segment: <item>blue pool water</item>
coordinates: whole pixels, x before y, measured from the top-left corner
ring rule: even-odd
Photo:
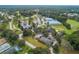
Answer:
[[[46,21],[50,24],[62,24],[60,22],[52,18],[46,18]]]

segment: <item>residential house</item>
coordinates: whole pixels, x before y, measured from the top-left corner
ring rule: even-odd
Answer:
[[[21,21],[21,25],[23,29],[29,29],[31,27],[27,22],[23,21]]]
[[[44,43],[46,43],[44,44],[51,46],[49,45],[54,46],[56,43],[57,45],[57,42],[55,38],[54,38],[50,33],[48,37],[44,37],[43,34],[36,34],[35,37],[36,39]]]
[[[50,45],[54,42],[53,41],[43,36],[43,34],[36,34],[35,37],[36,39],[46,44],[46,45]]]

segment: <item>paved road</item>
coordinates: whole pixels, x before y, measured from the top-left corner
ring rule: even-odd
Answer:
[[[9,22],[10,29],[13,30],[12,24],[12,20],[11,22]]]
[[[20,34],[19,35],[19,40],[23,40],[23,33],[22,33]]]
[[[11,30],[16,29],[20,31],[22,30],[18,28],[13,24],[13,20],[12,19],[9,23],[9,26],[11,27],[9,27]]]
[[[49,47],[50,53],[53,54],[54,54],[53,49],[52,47]]]
[[[13,29],[15,29],[21,31],[21,29],[17,28],[13,23]]]

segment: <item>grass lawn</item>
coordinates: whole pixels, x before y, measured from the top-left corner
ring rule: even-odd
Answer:
[[[0,29],[8,29],[8,23],[3,23],[1,24],[0,25]]]
[[[71,25],[73,29],[79,29],[79,22],[71,19],[69,19],[68,18],[67,23]]]
[[[61,24],[62,25],[53,25],[52,28],[53,28],[57,31],[63,31],[65,27]]]
[[[58,26],[53,26],[51,27],[55,28],[56,31],[63,31],[67,34],[70,34],[74,32],[74,30],[71,30],[70,28],[70,30],[65,27],[66,26],[60,25],[56,25]]]
[[[79,28],[79,22],[76,21],[71,19],[69,19],[68,18],[67,23],[71,25],[72,29],[68,30],[70,29],[65,28],[65,32],[68,34],[72,34],[73,32],[78,30]]]
[[[76,21],[71,19],[69,19],[68,18],[67,23],[71,25],[72,29],[68,29],[63,25],[57,25],[51,26],[54,28],[59,31],[63,31],[64,30],[66,34],[71,34],[75,31],[79,29],[79,22]]]
[[[30,36],[28,37],[24,37],[25,41],[26,40],[37,47],[46,48],[48,47],[44,44],[35,39]]]

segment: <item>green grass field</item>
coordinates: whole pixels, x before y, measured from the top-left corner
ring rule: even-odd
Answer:
[[[79,28],[79,22],[71,19],[68,19],[67,22],[69,24],[75,29]]]
[[[79,22],[71,19],[69,19],[68,18],[67,23],[71,25],[71,29],[70,30],[66,28],[65,27],[65,32],[68,34],[72,34],[73,32],[78,30],[79,28]]]
[[[79,28],[79,22],[72,19],[68,19],[67,22],[67,23],[71,25],[71,29],[67,29],[64,25],[64,27],[60,26],[58,27],[62,29],[63,28],[65,33],[69,35],[71,35],[73,32],[78,30]],[[64,49],[62,46],[59,48],[61,55],[62,53],[65,54],[75,54],[79,53],[79,51],[74,51],[76,50],[73,51]]]
[[[26,40],[37,47],[46,48],[48,47],[44,44],[35,39],[30,36],[28,37],[24,37],[25,41]]]
[[[67,23],[71,25],[72,29],[73,31],[74,29],[74,31],[79,29],[79,22],[74,20],[69,19],[67,22]]]
[[[71,29],[67,29],[64,25],[58,25],[54,26],[56,25],[52,26],[52,27],[56,29],[58,31],[64,31],[67,35],[68,33],[68,35],[73,33],[73,32],[78,30],[79,28],[79,22],[71,19],[68,19],[66,23],[67,23],[71,25]]]

